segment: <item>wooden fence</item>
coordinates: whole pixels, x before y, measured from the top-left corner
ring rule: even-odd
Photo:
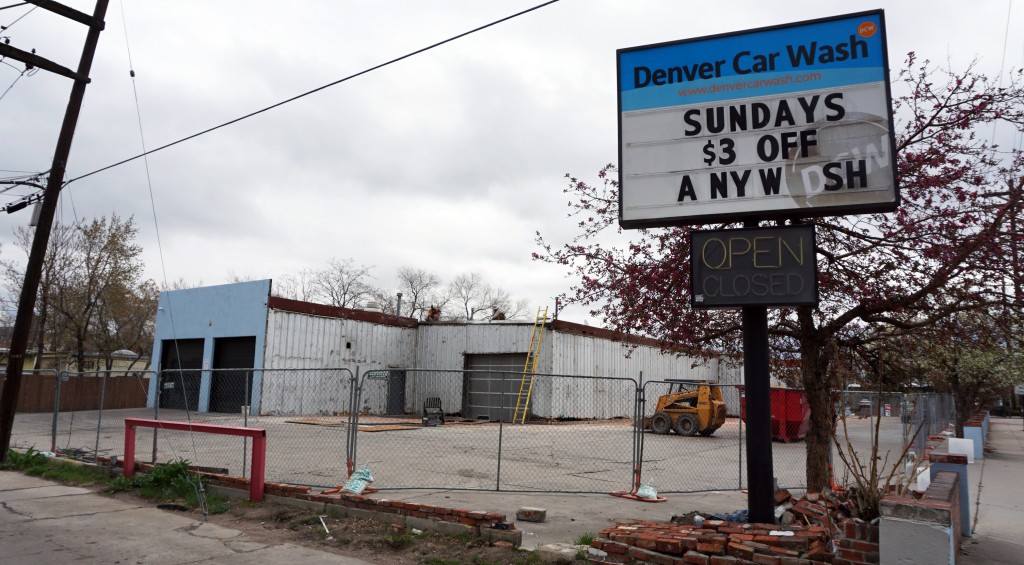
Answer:
[[[96,374],[65,374],[60,383],[60,404],[59,408],[60,412],[95,410],[100,410],[102,397],[102,409],[141,408],[146,406],[149,377],[149,373],[143,373],[139,376],[114,375]],[[24,413],[53,412],[54,402],[58,377],[52,373],[25,373],[23,377],[18,401],[17,412]]]

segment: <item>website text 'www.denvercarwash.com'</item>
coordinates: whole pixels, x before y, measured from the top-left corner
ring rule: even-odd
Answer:
[[[690,87],[678,90],[678,95],[682,97],[724,92],[780,86],[797,83],[813,82],[822,80],[822,72],[815,73],[791,74],[771,79],[744,80],[698,87]]]

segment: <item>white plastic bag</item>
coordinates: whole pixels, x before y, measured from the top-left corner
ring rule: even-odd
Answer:
[[[372,483],[374,479],[367,465],[365,465],[353,473],[345,483],[342,490],[354,494],[361,494],[365,490],[369,483]]]
[[[637,498],[652,499],[657,499],[658,495],[656,490],[653,486],[652,481],[647,481],[640,486],[636,494]]]

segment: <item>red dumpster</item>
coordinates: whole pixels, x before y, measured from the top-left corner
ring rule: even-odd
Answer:
[[[772,439],[785,442],[801,441],[806,435],[810,425],[810,409],[803,390],[777,387],[772,387],[770,395]],[[745,422],[745,394],[741,394],[741,417]],[[744,387],[739,387],[742,393]]]

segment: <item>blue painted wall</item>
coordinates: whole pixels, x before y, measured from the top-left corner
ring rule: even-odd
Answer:
[[[162,345],[165,340],[204,339],[203,368],[198,411],[207,412],[209,407],[212,361],[215,338],[255,336],[255,348],[254,367],[262,368],[268,311],[267,303],[271,287],[271,279],[160,292],[152,357],[154,366],[159,372],[162,358]],[[260,403],[261,375],[258,370],[253,377],[253,412],[257,411]],[[153,407],[156,397],[156,389],[159,379],[155,378],[150,380],[148,406]]]

